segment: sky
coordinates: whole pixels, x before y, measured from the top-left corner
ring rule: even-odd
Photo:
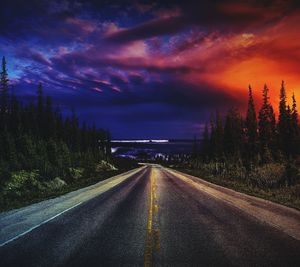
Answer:
[[[54,104],[60,106],[66,115],[74,108],[81,120],[110,130],[114,139],[131,138],[192,138],[195,134],[201,136],[205,122],[209,121],[211,113],[217,110],[223,113],[230,107],[238,107],[244,113],[247,104],[248,84],[252,85],[257,109],[260,107],[262,86],[266,83],[270,89],[270,99],[276,110],[278,105],[278,99],[281,80],[285,81],[288,98],[295,92],[296,98],[300,102],[300,2],[291,0],[199,1],[129,1],[65,0],[61,1],[39,0],[31,0],[25,1],[12,0],[0,2],[0,56],[6,56],[11,89],[21,100],[28,101],[34,99],[38,82],[42,83],[46,94],[52,96]]]

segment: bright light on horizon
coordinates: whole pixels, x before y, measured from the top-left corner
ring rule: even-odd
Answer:
[[[166,139],[142,139],[140,140],[113,140],[110,142],[121,143],[151,143],[149,142],[154,143],[166,143],[170,141]]]

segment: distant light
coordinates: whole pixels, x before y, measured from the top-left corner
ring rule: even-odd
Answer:
[[[166,139],[147,139],[145,140],[113,140],[110,142],[117,143],[167,143],[170,141]]]
[[[111,153],[113,153],[117,152],[118,148],[111,148]]]

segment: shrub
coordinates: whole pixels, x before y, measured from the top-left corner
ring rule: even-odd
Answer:
[[[5,194],[13,194],[17,196],[21,196],[25,191],[34,191],[41,190],[43,189],[43,185],[39,182],[39,172],[36,170],[30,171],[20,170],[22,171],[14,172],[12,173],[11,177],[7,183],[5,184],[4,189]]]
[[[104,171],[108,171],[117,170],[117,168],[111,164],[103,160],[101,162],[96,165],[96,171],[99,172]]]
[[[71,177],[71,179],[77,180],[81,178],[83,176],[84,170],[83,168],[71,168],[73,167],[69,168],[69,173]]]
[[[47,187],[50,191],[58,190],[62,188],[68,184],[63,180],[58,177],[56,177],[56,178],[50,181],[45,183]]]
[[[276,163],[269,163],[261,166],[256,167],[249,173],[248,178],[250,182],[253,186],[261,187],[274,188],[278,187],[282,184],[285,179],[285,169],[286,169],[284,164]]]
[[[295,185],[292,189],[292,195],[299,199],[300,199],[300,184]]]

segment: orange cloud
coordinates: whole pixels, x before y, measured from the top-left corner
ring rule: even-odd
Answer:
[[[210,35],[203,39],[199,44],[195,44],[191,49],[180,52],[172,60],[176,59],[178,63],[200,68],[196,71],[184,75],[184,79],[199,85],[204,82],[238,97],[247,95],[247,90],[248,84],[252,84],[258,103],[261,96],[261,91],[265,82],[269,86],[271,101],[277,110],[280,84],[283,79],[286,83],[287,94],[290,100],[293,91],[300,104],[300,39],[299,35],[300,29],[300,17],[296,15],[292,16],[283,18],[275,24],[269,25],[253,31],[227,35],[217,34]]]

